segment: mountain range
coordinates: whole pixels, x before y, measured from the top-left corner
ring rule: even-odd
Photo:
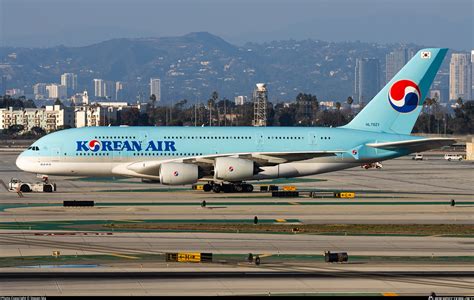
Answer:
[[[30,91],[33,84],[40,82],[58,82],[61,74],[67,72],[77,73],[79,90],[87,89],[93,95],[93,78],[115,81],[122,81],[126,83],[129,101],[133,101],[139,91],[147,98],[149,93],[149,78],[154,77],[161,78],[162,102],[176,101],[184,98],[192,102],[197,100],[204,101],[208,99],[213,91],[218,91],[219,95],[231,99],[238,95],[251,95],[256,83],[262,82],[267,83],[270,101],[292,100],[300,92],[315,94],[321,100],[330,100],[343,101],[353,94],[355,62],[357,58],[372,57],[379,59],[383,78],[386,53],[402,46],[398,44],[385,45],[360,42],[328,42],[317,40],[286,40],[261,43],[247,43],[241,46],[231,44],[219,37],[206,32],[195,32],[183,36],[151,38],[130,38],[114,39],[91,45],[80,47],[22,48],[0,47],[0,72],[8,77],[8,88],[20,88]],[[421,46],[410,44],[403,46],[418,50]]]

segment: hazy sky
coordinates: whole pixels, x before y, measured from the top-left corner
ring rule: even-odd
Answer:
[[[361,41],[387,43],[394,42],[413,42],[421,45],[447,47],[462,50],[474,49],[474,0],[285,0],[98,0],[0,0],[0,46],[35,46],[48,47],[62,44],[70,46],[79,46],[119,37],[138,37],[182,35],[194,31],[206,31],[220,36],[232,43],[240,45],[248,41],[268,41],[278,39],[301,39],[310,38],[331,41]]]

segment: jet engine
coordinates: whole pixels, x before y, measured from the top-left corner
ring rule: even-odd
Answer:
[[[167,185],[182,185],[195,183],[199,178],[199,167],[193,164],[175,163],[171,162],[169,163],[165,163],[160,166],[160,170],[159,174],[161,183]]]
[[[228,181],[239,181],[249,179],[260,171],[259,167],[255,162],[250,160],[237,158],[227,157],[219,157],[215,159],[214,174],[215,178],[218,179]]]

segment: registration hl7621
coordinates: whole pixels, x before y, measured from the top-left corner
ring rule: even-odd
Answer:
[[[367,122],[364,124],[368,127],[379,127],[380,125],[380,123],[376,122]]]

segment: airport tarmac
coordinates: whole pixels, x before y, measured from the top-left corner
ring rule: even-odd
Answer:
[[[454,237],[420,236],[419,237],[386,235],[374,236],[343,236],[292,234],[207,233],[166,232],[154,233],[130,232],[113,233],[109,235],[86,235],[74,232],[50,234],[46,235],[41,231],[32,233],[12,231],[2,231],[0,238],[2,245],[2,257],[36,256],[40,255],[47,256],[52,254],[52,250],[58,250],[64,255],[119,254],[129,255],[140,254],[161,254],[167,252],[209,252],[219,254],[236,254],[257,253],[269,255],[288,254],[322,254],[325,250],[336,251],[348,251],[351,255],[378,256],[423,256],[427,257],[436,256],[471,256],[474,252],[474,238]]]
[[[136,179],[50,177],[59,186],[56,193],[25,193],[23,198],[0,187],[0,265],[2,272],[58,272],[57,278],[8,278],[0,278],[1,294],[19,295],[79,295],[84,294],[107,295],[124,295],[187,294],[191,295],[282,294],[381,294],[386,293],[427,295],[431,292],[472,296],[474,292],[474,250],[474,233],[431,235],[387,234],[290,234],[235,232],[194,232],[174,230],[149,230],[139,224],[251,223],[256,215],[263,224],[276,224],[296,226],[303,224],[429,224],[474,225],[474,164],[470,162],[449,162],[439,157],[425,155],[425,161],[413,161],[408,157],[385,162],[381,170],[359,168],[297,179],[266,181],[265,184],[294,185],[301,191],[321,191],[325,198],[272,198],[269,193],[219,194],[194,191],[187,187],[172,187],[143,183]],[[212,252],[217,259],[210,264],[164,263],[163,252]],[[14,164],[17,152],[1,152],[0,157],[0,179],[7,183],[12,176],[27,181],[37,181],[34,175],[20,172]],[[111,278],[107,276],[62,278],[61,272],[84,271],[130,272],[121,278]],[[328,250],[349,252],[350,259],[348,264],[328,264],[323,261],[323,253]],[[95,208],[66,208],[62,206],[63,200],[95,200]],[[172,279],[157,276],[133,278],[133,274],[145,271],[152,272],[174,271],[183,274]],[[270,271],[281,274],[274,278],[263,276],[252,278],[240,272]],[[245,262],[245,256],[249,253],[262,255],[262,264],[258,267]],[[332,191],[355,191],[355,199],[338,199],[331,196]],[[215,276],[188,279],[189,275],[200,271],[215,272]],[[128,223],[138,226],[134,231],[109,225]],[[51,258],[52,251],[61,251],[61,257],[55,260]],[[342,272],[339,277],[327,277],[327,272]],[[420,271],[436,272],[430,276],[419,275]],[[199,206],[204,199],[208,203],[206,208]],[[450,206],[451,199],[456,200],[456,206]],[[406,273],[396,276],[394,270]],[[224,275],[218,272],[229,272],[235,275]],[[299,278],[295,273],[309,276]],[[86,283],[87,291],[80,287]]]
[[[26,193],[24,198],[0,188],[0,213],[3,222],[56,221],[72,219],[77,220],[99,220],[202,219],[229,220],[253,219],[255,215],[262,219],[296,219],[307,224],[341,223],[348,224],[362,223],[367,224],[474,224],[474,166],[472,162],[448,162],[442,159],[429,158],[425,161],[412,161],[409,157],[396,160],[385,162],[382,170],[364,170],[359,168],[297,179],[284,179],[265,182],[281,185],[295,185],[300,190],[315,190],[332,193],[339,190],[356,192],[356,199],[339,199],[328,197],[322,199],[305,197],[281,199],[271,197],[270,193],[232,194],[221,193],[217,194],[191,190],[189,187],[168,187],[157,184],[142,183],[137,179],[117,179],[107,178],[87,179],[60,177],[51,177],[58,187],[58,192],[53,194],[45,193]],[[38,181],[34,174],[20,172],[14,164],[17,153],[2,153],[1,158],[0,179],[7,183],[13,177],[18,177],[25,181]],[[64,200],[94,200],[96,207],[92,208],[73,209],[61,207]],[[207,209],[203,209],[199,206],[204,199],[207,203]],[[454,207],[449,206],[452,198],[458,204]]]
[[[9,286],[8,291],[2,291],[4,295],[140,295],[144,296],[157,295],[182,295],[193,296],[216,295],[284,295],[331,296],[335,295],[350,296],[367,296],[376,295],[381,296],[412,295],[429,296],[433,291],[438,295],[473,295],[474,278],[460,275],[435,275],[429,276],[418,273],[414,275],[404,274],[388,277],[387,273],[367,272],[351,273],[345,272],[332,274],[324,270],[306,268],[302,271],[283,273],[269,269],[274,275],[264,274],[216,272],[208,277],[194,269],[185,271],[174,276],[168,272],[142,276],[138,272],[120,273],[110,278],[92,273],[82,276],[69,277],[65,275],[56,273],[52,278],[45,277],[41,279],[35,278],[5,278],[0,280],[1,286]],[[190,277],[189,274],[197,275]]]

